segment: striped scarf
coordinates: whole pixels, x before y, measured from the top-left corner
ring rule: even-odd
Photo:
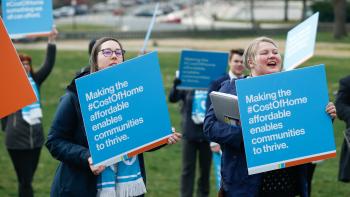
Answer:
[[[205,116],[206,108],[206,101],[208,92],[205,90],[195,90],[194,93],[192,105],[192,115],[191,117],[194,123],[197,124],[203,124]]]
[[[97,197],[127,197],[138,196],[146,193],[146,188],[141,174],[139,161],[137,156],[133,157],[123,161],[118,162],[118,163],[111,166],[106,167],[106,169],[98,176],[97,185]]]
[[[38,89],[35,82],[29,74],[28,78],[33,89],[35,93],[37,100],[37,101],[31,104],[26,106],[21,110],[22,114],[22,118],[30,125],[33,125],[41,123],[42,113],[41,107],[40,104],[40,97]]]

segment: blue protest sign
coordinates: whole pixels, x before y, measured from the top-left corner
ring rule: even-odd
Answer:
[[[219,191],[221,187],[221,160],[222,154],[218,152],[213,152],[212,154],[212,158],[213,162],[214,172],[216,187],[217,191]]]
[[[32,35],[38,35],[47,34],[51,31],[53,23],[52,6],[52,1],[44,0],[2,0],[2,8],[3,20],[5,24],[7,30],[11,38],[19,38]]]
[[[291,70],[295,68],[311,57],[313,56],[315,47],[316,37],[319,14],[318,12],[313,15],[297,26],[288,32],[284,57],[284,61],[283,70]]]
[[[253,174],[310,162],[313,161],[334,157],[336,152],[334,139],[332,122],[330,117],[325,110],[329,100],[328,96],[325,69],[324,65],[319,65],[301,69],[239,80],[236,81],[240,114],[242,127],[245,151],[249,174]]]
[[[155,146],[166,142],[171,133],[171,125],[162,82],[157,53],[150,53],[86,76],[76,80],[76,85],[90,151],[94,165],[109,165],[149,149]]]
[[[189,50],[183,50],[181,53],[179,69],[180,71],[180,76],[181,84],[177,87],[180,89],[207,89],[212,81],[218,78],[226,73],[226,69],[228,62],[228,53],[222,52],[199,51]]]

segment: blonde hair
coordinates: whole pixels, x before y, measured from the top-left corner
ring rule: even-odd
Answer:
[[[249,60],[255,62],[255,58],[257,53],[257,49],[260,43],[265,42],[271,43],[272,44],[276,47],[278,48],[278,46],[275,41],[274,42],[271,38],[265,37],[259,37],[257,38],[251,42],[245,50],[243,56],[243,65],[250,71]]]

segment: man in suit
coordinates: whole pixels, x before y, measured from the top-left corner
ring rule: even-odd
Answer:
[[[209,97],[209,93],[213,91],[217,91],[221,88],[221,84],[225,81],[229,79],[231,80],[233,79],[242,78],[244,77],[244,73],[245,68],[243,64],[243,58],[242,58],[244,51],[243,49],[231,49],[230,51],[229,60],[228,65],[229,63],[229,72],[223,76],[213,81],[210,86],[208,90],[208,94],[206,102],[206,110],[208,110],[211,104],[211,101]],[[213,153],[213,158],[219,158],[214,160],[214,169],[218,172],[214,172],[215,175],[220,175],[220,167],[221,150],[220,145],[214,142],[211,142],[210,145],[211,150]],[[217,182],[217,187],[219,190],[220,181],[221,177],[217,177],[216,179],[218,183]]]
[[[230,51],[229,60],[228,65],[229,63],[229,72],[221,77],[211,82],[211,84],[208,90],[208,95],[206,103],[206,109],[208,110],[211,104],[211,101],[209,97],[209,93],[213,91],[218,91],[221,87],[221,83],[229,79],[233,79],[240,78],[244,77],[244,73],[245,68],[243,65],[243,60],[242,58],[244,50],[242,49],[233,49],[231,50]]]
[[[198,107],[196,100],[199,102],[197,98],[202,98],[208,94],[202,90],[181,90],[176,87],[181,84],[181,79],[175,78],[173,86],[170,91],[169,96],[169,101],[172,103],[181,102],[181,126],[183,135],[182,148],[182,169],[181,173],[180,196],[183,197],[192,197],[195,189],[195,183],[196,171],[200,173],[197,180],[197,186],[196,197],[209,197],[210,175],[210,171],[212,156],[209,144],[210,143],[203,134],[203,124],[204,116],[201,121],[200,118],[195,116],[193,112],[196,107]],[[195,169],[198,161],[199,170]]]

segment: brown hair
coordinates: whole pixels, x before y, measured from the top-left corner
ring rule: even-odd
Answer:
[[[258,45],[263,42],[267,42],[272,44],[276,47],[278,48],[278,46],[271,38],[265,37],[259,37],[257,38],[251,42],[245,50],[243,56],[243,65],[249,70],[250,70],[249,61],[250,60],[255,62],[255,59],[257,51]]]
[[[240,48],[238,49],[231,49],[230,52],[229,56],[229,60],[230,62],[234,54],[239,54],[237,55],[243,56],[244,50]]]
[[[30,69],[30,74],[33,75],[32,59],[29,55],[23,53],[19,53],[18,55],[20,59],[21,62],[26,61],[28,61]]]
[[[117,42],[119,45],[121,50],[123,50],[123,48],[121,44],[117,39],[110,37],[103,37],[97,40],[96,41],[91,51],[90,58],[90,72],[92,73],[98,71],[97,58],[98,54],[101,49],[101,45],[105,42],[111,40]],[[122,56],[123,58],[123,62],[124,60],[124,52]]]

